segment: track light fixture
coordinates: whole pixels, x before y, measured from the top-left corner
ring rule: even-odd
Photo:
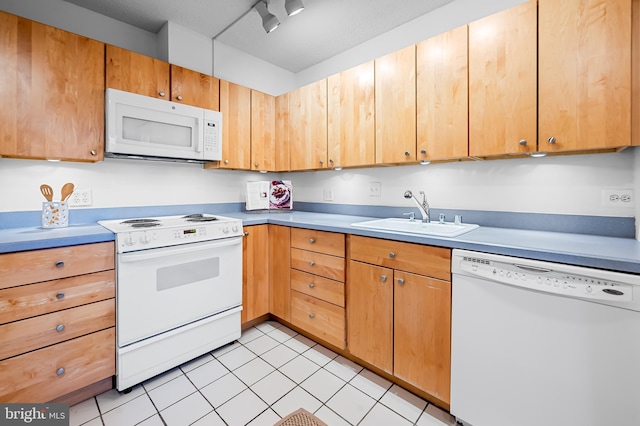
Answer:
[[[303,10],[304,9],[304,5],[302,1],[303,0],[286,0],[285,3],[285,9],[288,15],[289,16],[293,16],[297,14]]]
[[[276,16],[272,14],[268,11],[268,5],[267,0],[262,0],[257,3],[254,8],[260,15],[262,19],[262,23],[263,27],[267,33],[270,33],[278,27],[280,23]]]

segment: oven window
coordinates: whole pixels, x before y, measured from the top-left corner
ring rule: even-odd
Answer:
[[[156,282],[158,291],[162,291],[215,278],[220,275],[219,261],[219,257],[215,257],[171,266],[158,268],[156,272],[157,276]]]
[[[182,125],[159,122],[131,117],[123,116],[122,129],[124,140],[144,142],[173,146],[186,147],[190,147],[192,142],[192,127]]]

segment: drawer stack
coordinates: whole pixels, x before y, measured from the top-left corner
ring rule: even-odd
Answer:
[[[0,402],[48,402],[115,375],[115,292],[114,247],[112,242],[94,244],[5,254],[0,255],[0,362]]]
[[[344,288],[345,276],[345,238],[344,234],[304,229],[292,228],[291,234],[291,323],[341,349],[345,349],[345,292]]]

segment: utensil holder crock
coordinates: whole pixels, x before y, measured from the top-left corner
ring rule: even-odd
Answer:
[[[68,203],[61,201],[59,202],[42,202],[42,227],[46,228],[63,227],[68,226]]]

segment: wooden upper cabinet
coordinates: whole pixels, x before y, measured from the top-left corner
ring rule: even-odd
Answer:
[[[223,115],[223,139],[221,168],[242,169],[247,170],[251,169],[251,89],[224,80],[220,80],[220,110]]]
[[[314,83],[297,89],[289,93],[289,115],[291,124],[289,128],[290,144],[290,170],[299,170],[320,169],[328,167],[327,148],[327,80],[324,79]]]
[[[214,77],[184,68],[147,56],[111,45],[107,45],[106,52],[106,87],[186,104],[219,111],[219,80]]]
[[[171,95],[170,82],[170,64],[166,62],[134,52],[111,45],[106,45],[106,87],[139,94],[146,96],[169,100]]]
[[[344,167],[370,165],[375,164],[375,133],[374,62],[372,61],[328,77],[328,155],[329,167]]]
[[[469,24],[469,155],[474,156],[486,156],[535,152],[537,139],[537,103],[536,98],[537,90],[536,55],[537,9],[535,0],[530,1]]]
[[[424,41],[417,44],[416,58],[417,124],[417,158],[421,160],[448,159],[468,156],[468,70],[467,25]]]
[[[255,90],[251,90],[251,170],[276,171],[276,155],[275,151],[276,141],[276,108],[275,97]]]
[[[631,62],[632,0],[539,0],[539,150],[544,151],[557,151],[617,147],[631,145]]]
[[[413,45],[375,60],[375,102],[376,142],[375,154],[377,164],[388,164],[412,162],[416,162],[416,47]]]
[[[104,44],[87,38],[6,13],[0,11],[0,155],[10,157],[44,159],[57,159],[94,162],[103,160],[104,144]]]
[[[289,128],[290,124],[289,103],[289,94],[285,93],[276,97],[275,102],[276,116],[275,139],[275,171],[290,171],[290,141]]]
[[[220,106],[219,91],[219,79],[206,74],[191,70],[175,65],[171,65],[171,100],[173,101],[208,109],[219,111]]]

